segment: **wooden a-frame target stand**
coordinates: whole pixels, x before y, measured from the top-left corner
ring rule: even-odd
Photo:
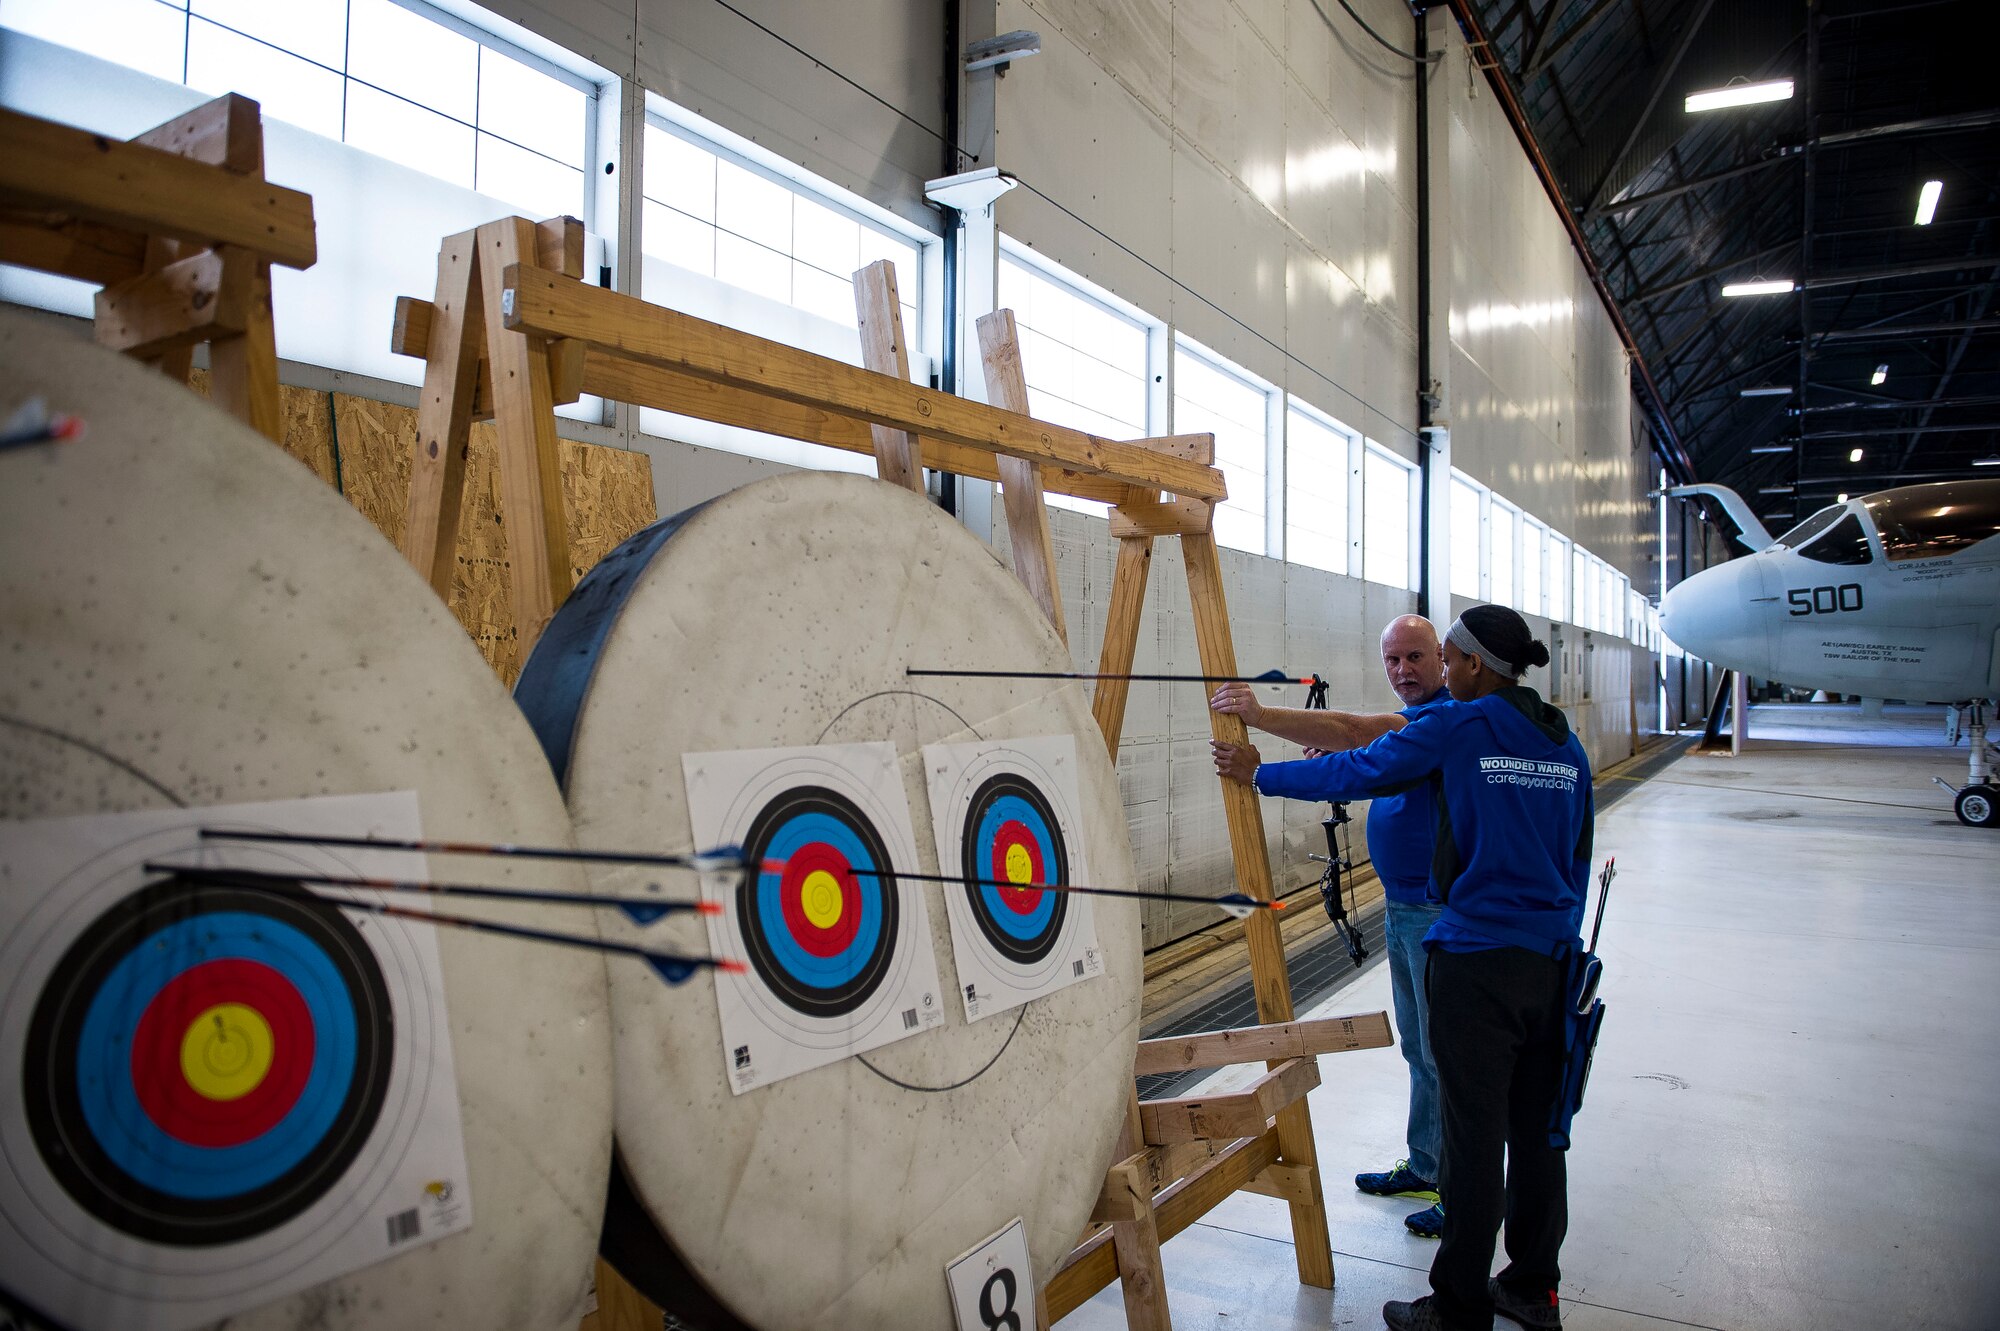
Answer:
[[[1017,573],[1066,640],[1044,491],[1109,502],[1119,552],[1099,672],[1124,676],[1133,667],[1154,540],[1180,539],[1203,674],[1238,675],[1211,515],[1227,491],[1208,434],[1116,442],[1031,418],[1012,311],[1001,310],[978,321],[991,406],[911,384],[893,267],[883,260],[854,276],[866,370],[581,282],[581,225],[567,218],[537,224],[513,217],[444,239],[435,299],[398,301],[393,349],[427,360],[403,551],[442,595],[449,594],[469,422],[494,419],[521,659],[571,586],[552,408],[584,393],[875,456],[881,479],[922,492],[924,465],[1001,484]],[[1041,1291],[1040,1319],[1046,1327],[1119,1279],[1131,1327],[1170,1327],[1159,1246],[1237,1190],[1259,1192],[1289,1203],[1300,1281],[1325,1289],[1334,1284],[1328,1225],[1306,1095],[1320,1080],[1314,1055],[1390,1044],[1386,1013],[1295,1022],[1282,939],[1271,911],[1254,910],[1244,924],[1261,1026],[1141,1041],[1134,1076],[1265,1061],[1268,1071],[1245,1089],[1223,1095],[1128,1102],[1125,1124],[1087,1233]],[[1266,902],[1274,895],[1258,797],[1247,785],[1221,783],[1239,890]],[[1105,679],[1092,706],[1115,763],[1129,688],[1123,679]],[[1210,714],[1215,737],[1242,744],[1248,735],[1239,717]]]

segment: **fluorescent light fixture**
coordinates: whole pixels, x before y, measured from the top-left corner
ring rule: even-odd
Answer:
[[[1933,221],[1942,190],[1942,180],[1927,180],[1922,187],[1915,216],[1915,225],[1929,225]]]
[[[1888,373],[1888,366],[1884,363],[1878,365],[1871,376],[1870,383],[1873,387],[1885,383]]]
[[[1788,484],[1777,485],[1760,487],[1759,493],[1776,495],[1781,494],[1789,494],[1793,492],[1795,486]]]
[[[1845,492],[1839,492],[1836,497],[1836,502],[1844,504],[1848,501],[1849,495]]]
[[[1791,385],[1761,385],[1740,390],[1739,396],[1747,397],[1788,396],[1793,390]]]
[[[1787,444],[1771,444],[1751,447],[1750,454],[1791,454],[1794,450],[1794,446]]]
[[[1721,295],[1725,297],[1738,297],[1781,294],[1787,294],[1795,290],[1795,282],[1790,279],[1764,280],[1760,279],[1746,282],[1729,283],[1722,286]]]
[[[1685,112],[1694,113],[1791,99],[1795,93],[1792,79],[1777,79],[1752,83],[1738,83],[1719,88],[1695,92],[1684,99]]]
[[[1971,465],[1985,467],[2000,467],[2000,455],[1994,455],[1983,458],[1974,460]]]
[[[1850,450],[1849,459],[1850,463],[1857,463],[1862,460],[1863,454],[1863,449],[1858,446]]]

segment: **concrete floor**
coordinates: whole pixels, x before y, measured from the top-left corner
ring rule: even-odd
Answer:
[[[1744,1331],[2000,1327],[2000,832],[1960,827],[1931,775],[1964,781],[1966,748],[1945,749],[1941,708],[1894,707],[1866,721],[1855,706],[1756,707],[1743,757],[1687,754],[1598,820],[1598,853],[1620,858],[1602,945],[1607,1022],[1571,1156],[1571,1225],[1564,1253],[1564,1325],[1574,1331],[1619,1331],[1688,1326]],[[1165,1247],[1165,1267],[1176,1328],[1379,1327],[1382,1301],[1425,1294],[1432,1244],[1407,1235],[1400,1221],[1416,1204],[1360,1196],[1347,1183],[1355,1170],[1384,1168],[1399,1154],[1407,1082],[1399,1052],[1390,1048],[1322,1058],[1323,1084],[1310,1098],[1329,1199],[1338,1283],[1331,1293],[1298,1285],[1284,1204],[1239,1193]],[[1373,968],[1308,1015],[1321,1016],[1389,1007],[1387,968]],[[1061,1323],[1064,1331],[1124,1326],[1116,1285]]]

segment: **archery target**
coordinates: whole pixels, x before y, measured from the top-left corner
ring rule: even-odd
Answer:
[[[1104,972],[1091,896],[1051,890],[1047,885],[1093,886],[1081,837],[1074,737],[1065,735],[963,744],[927,745],[923,751],[939,862],[956,867],[962,881],[945,893],[961,999],[969,1021],[1001,1012]]]
[[[70,1312],[86,1280],[93,1311],[116,1309],[121,1325],[192,1326],[469,1228],[472,1212],[450,1038],[432,928],[414,922],[347,913],[285,874],[406,874],[422,857],[370,851],[342,855],[309,846],[203,842],[199,827],[420,836],[414,796],[406,793],[0,824],[0,873],[44,890],[0,907],[0,972],[14,977],[0,992],[0,1065],[19,1068],[21,1095],[0,1117],[0,1220],[21,1242],[0,1260],[6,1283]],[[202,881],[203,867],[271,873],[278,881],[256,888]],[[186,866],[180,874],[146,868],[156,862]]]
[[[940,990],[923,893],[898,881],[894,870],[916,864],[915,841],[894,745],[848,744],[682,755],[691,815],[698,845],[740,845],[752,867],[722,899],[726,913],[710,919],[711,944],[719,954],[748,960],[748,974],[718,976],[723,1059],[733,1092],[743,1092],[918,1033],[943,1022]]]

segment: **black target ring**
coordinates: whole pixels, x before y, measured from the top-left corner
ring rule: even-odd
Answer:
[[[899,896],[888,849],[873,824],[851,799],[826,787],[802,786],[784,792],[758,811],[744,842],[749,863],[784,862],[784,872],[766,870],[747,876],[737,891],[737,916],[749,960],[763,982],[787,1006],[808,1017],[832,1020],[860,1011],[882,985],[894,958],[900,926]],[[817,870],[841,889],[840,913],[829,928],[815,928],[801,898],[806,878]]]
[[[303,1213],[337,1184],[366,1145],[387,1098],[395,1036],[390,998],[373,951],[349,919],[303,889],[266,891],[204,885],[173,877],[143,888],[104,912],[71,943],[36,1002],[25,1041],[21,1084],[29,1132],[50,1175],[81,1208],[105,1224],[143,1240],[181,1248],[234,1243],[270,1231]],[[138,1053],[147,1000],[210,962],[254,964],[302,987],[316,1043],[297,1092],[265,1132],[217,1146],[175,1139],[133,1106],[159,1102]],[[131,1084],[105,1088],[122,1065]]]

